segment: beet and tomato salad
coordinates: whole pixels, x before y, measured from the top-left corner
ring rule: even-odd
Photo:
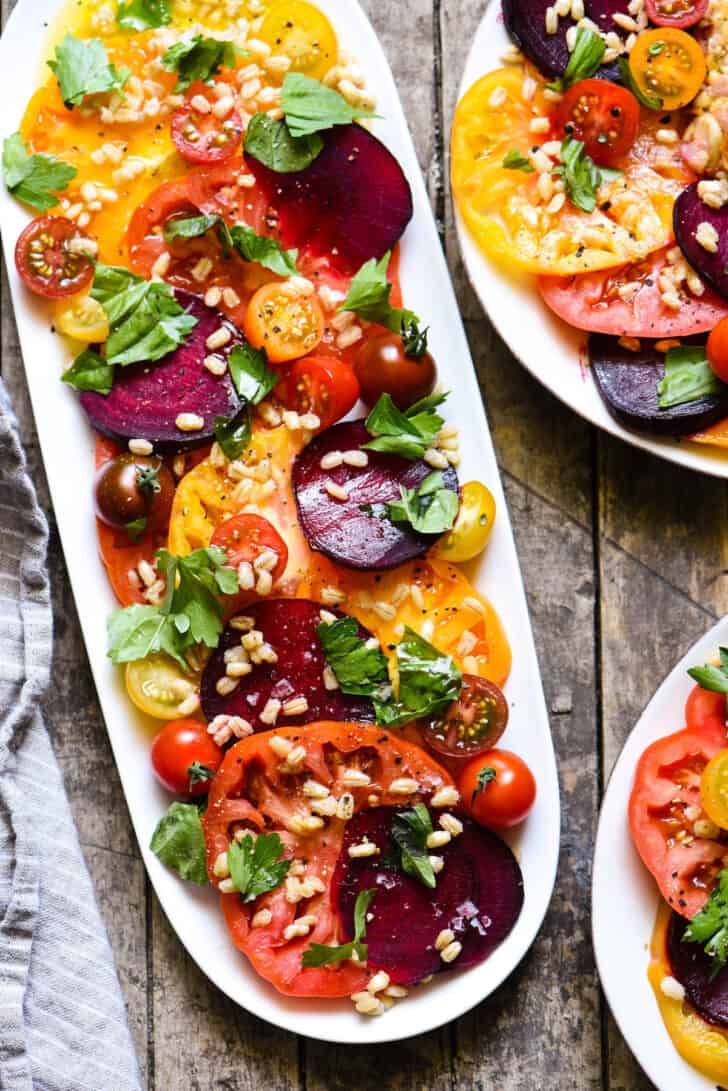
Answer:
[[[502,65],[473,84],[457,106],[452,137],[452,183],[457,206],[477,246],[505,272],[531,275],[534,294],[562,323],[584,333],[582,354],[608,412],[626,429],[728,448],[728,37],[725,0],[503,0],[503,23],[513,43],[501,57]],[[574,382],[583,381],[579,361],[574,358]]]
[[[18,132],[4,139],[4,184],[35,214],[16,242],[16,270],[44,306],[69,354],[58,396],[75,398],[96,438],[96,462],[79,488],[93,488],[100,555],[119,606],[108,619],[108,651],[152,734],[150,768],[172,798],[150,846],[183,880],[215,887],[234,944],[262,977],[293,998],[351,997],[360,1015],[379,1015],[432,974],[481,963],[511,932],[523,903],[523,879],[515,855],[497,832],[524,821],[535,799],[535,780],[521,757],[497,746],[507,727],[510,648],[496,611],[458,567],[484,552],[496,517],[494,499],[485,482],[459,480],[459,437],[428,341],[428,319],[403,305],[398,246],[412,215],[411,188],[399,162],[373,132],[376,101],[355,58],[341,48],[329,19],[305,0],[226,4],[225,12],[187,0],[154,3],[74,4]]]

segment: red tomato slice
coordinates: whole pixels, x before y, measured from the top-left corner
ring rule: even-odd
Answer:
[[[257,185],[239,185],[241,177],[247,182],[254,179],[242,157],[237,156],[217,166],[202,167],[190,172],[187,177],[190,198],[199,210],[207,214],[218,214],[224,216],[231,224],[244,222],[260,234],[272,235],[274,225],[268,218],[269,206],[266,196]]]
[[[650,21],[656,25],[684,29],[698,23],[705,15],[709,6],[709,0],[645,0],[646,11]]]
[[[332,356],[309,356],[294,363],[281,387],[279,394],[286,407],[301,414],[312,412],[319,417],[321,431],[329,427],[347,414],[359,399],[359,384],[351,365]]]
[[[638,131],[640,119],[640,107],[634,95],[623,87],[605,80],[587,79],[576,83],[567,91],[557,108],[555,122],[558,135],[562,138],[567,135],[584,143],[586,152],[596,163],[608,163],[617,157],[625,154],[634,144]]]
[[[171,129],[172,139],[180,155],[189,162],[205,165],[219,164],[233,157],[240,148],[244,129],[240,114],[233,108],[224,119],[215,114],[215,107],[220,100],[214,95],[212,89],[203,83],[194,83],[189,88],[186,102],[173,115]],[[199,111],[193,103],[203,99],[208,103],[210,108],[207,113]]]
[[[35,294],[48,298],[62,298],[80,293],[90,284],[93,277],[93,265],[87,256],[75,252],[68,247],[71,240],[82,238],[82,233],[74,222],[64,217],[50,215],[37,218],[26,227],[17,240],[15,251],[15,261],[18,272],[25,285]]]
[[[667,267],[666,249],[661,249],[639,264],[567,277],[539,277],[538,287],[544,301],[556,314],[571,326],[580,329],[620,336],[659,338],[682,337],[712,329],[722,318],[728,316],[728,304],[707,287],[701,297],[686,293],[681,295],[682,305],[678,311],[664,306],[658,281],[660,272]],[[622,298],[619,293],[627,285],[637,285],[627,298]]]
[[[635,845],[644,863],[655,879],[664,898],[672,908],[685,917],[691,918],[702,908],[712,888],[716,875],[723,867],[728,848],[720,842],[693,836],[693,824],[685,815],[686,807],[700,807],[700,781],[703,770],[713,756],[726,747],[725,696],[695,688],[686,706],[687,727],[652,744],[643,754],[637,766],[629,807],[629,825]]]
[[[356,812],[370,806],[369,799],[374,794],[380,804],[402,804],[402,798],[389,793],[388,786],[400,776],[415,779],[421,790],[407,799],[408,804],[424,801],[440,786],[453,784],[449,774],[421,749],[377,727],[325,722],[301,728],[284,728],[251,736],[230,748],[209,791],[208,806],[203,818],[210,882],[220,884],[213,867],[220,853],[227,851],[236,828],[279,832],[287,857],[306,866],[302,878],[318,879],[323,890],[295,904],[288,902],[283,885],[246,905],[237,894],[221,894],[223,911],[235,945],[245,953],[258,973],[283,993],[291,996],[342,997],[364,988],[372,972],[351,962],[303,970],[300,959],[311,942],[335,945],[341,936],[339,918],[332,904],[331,883],[346,823],[335,818],[325,820],[322,829],[303,835],[291,830],[296,818],[311,816],[311,799],[303,794],[303,783],[309,778],[327,786],[335,799],[351,791]],[[281,759],[268,745],[274,735],[306,749],[300,774],[281,773]],[[316,922],[307,936],[285,941],[284,931],[297,917],[315,914]],[[358,768],[367,773],[371,782],[363,788],[346,788],[342,782],[344,768]],[[251,927],[251,919],[261,908],[270,910],[272,921],[264,927]]]

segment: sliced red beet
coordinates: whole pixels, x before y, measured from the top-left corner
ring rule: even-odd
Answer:
[[[728,204],[716,209],[708,206],[699,198],[697,182],[687,187],[675,201],[673,217],[675,237],[682,252],[688,262],[724,299],[728,299],[728,214]],[[698,229],[704,222],[714,228],[718,235],[717,250],[714,254],[703,247],[697,240]]]
[[[725,394],[705,396],[695,401],[663,409],[659,407],[657,385],[664,375],[664,354],[657,351],[654,342],[642,341],[641,351],[633,352],[620,346],[617,338],[601,334],[592,334],[589,339],[589,353],[592,371],[598,390],[610,412],[621,425],[634,430],[673,436],[689,435],[711,425],[728,414],[728,398]]]
[[[358,812],[347,825],[332,884],[332,899],[340,915],[345,938],[353,939],[353,917],[356,898],[362,890],[375,889],[377,893],[370,906],[366,932],[369,965],[386,970],[396,984],[410,985],[433,973],[450,968],[464,968],[483,962],[511,931],[523,905],[523,881],[520,868],[509,847],[493,833],[463,818],[464,832],[439,851],[445,862],[434,891],[397,868],[390,834],[393,818],[400,808],[380,807]],[[439,932],[450,927],[463,948],[454,965],[444,963],[434,945]],[[364,837],[379,846],[379,856],[351,859],[348,854],[348,846],[360,843]],[[437,812],[433,812],[433,826],[437,826]]]
[[[667,953],[673,976],[685,989],[687,999],[700,1015],[713,1025],[728,1028],[728,970],[721,971],[713,978],[714,960],[706,954],[701,944],[683,940],[687,923],[684,917],[673,911],[667,933]]]
[[[215,309],[207,307],[199,297],[175,288],[175,296],[185,311],[198,319],[197,325],[179,348],[157,362],[136,364],[116,370],[113,389],[105,396],[91,392],[81,393],[80,402],[95,430],[125,445],[130,438],[148,439],[157,450],[201,446],[214,435],[214,423],[217,416],[233,417],[241,407],[241,402],[227,371],[222,377],[213,376],[204,366],[204,359],[209,353],[206,344],[208,337],[223,325],[231,331],[232,339],[218,354],[226,356],[242,339],[235,326]],[[203,418],[203,428],[191,432],[181,431],[175,421],[182,413],[191,413]]]
[[[270,730],[271,725],[260,720],[260,715],[271,697],[284,703],[298,697],[305,697],[309,707],[303,715],[281,716],[280,722],[290,726],[322,720],[371,722],[375,718],[370,699],[346,695],[339,690],[326,690],[322,677],[326,660],[315,630],[321,622],[321,605],[304,599],[276,599],[259,601],[244,609],[245,616],[253,619],[255,629],[261,632],[278,656],[276,664],[262,663],[253,667],[252,673],[241,679],[236,689],[228,696],[221,696],[216,689],[217,681],[226,675],[225,652],[240,645],[243,632],[229,626],[223,632],[218,647],[208,662],[202,675],[201,694],[202,709],[209,723],[217,715],[239,716],[250,722],[256,730]],[[365,640],[373,635],[360,625],[358,634]]]
[[[415,488],[434,470],[427,463],[369,451],[367,467],[340,466],[330,470],[322,470],[322,457],[330,452],[358,450],[372,439],[363,420],[335,425],[318,436],[295,460],[292,477],[300,524],[312,549],[322,552],[338,563],[357,569],[387,569],[420,556],[437,540],[437,536],[420,534],[404,523],[392,523],[382,509],[370,513],[361,506],[379,505],[400,499],[400,487]],[[449,468],[443,471],[444,486],[457,492],[458,484],[456,472]],[[336,499],[326,490],[327,483],[347,488],[349,500]]]
[[[398,161],[378,139],[360,125],[338,126],[322,135],[326,145],[314,162],[304,171],[285,174],[273,172],[251,157],[247,158],[248,165],[276,211],[283,245],[307,250],[313,256],[327,255],[342,272],[352,273],[370,258],[380,258],[398,242],[412,216],[413,208],[410,186]]]
[[[623,38],[625,34],[625,30],[613,21],[614,14],[629,15],[629,0],[587,0],[585,7],[585,13],[596,25],[603,34],[614,32]]]
[[[566,68],[570,55],[566,42],[567,30],[576,24],[571,17],[559,18],[556,34],[546,33],[546,10],[553,6],[553,0],[503,0],[502,8],[505,26],[510,36],[523,52],[537,67],[541,73],[547,76],[562,76]],[[620,29],[611,19],[616,12],[627,14],[629,0],[588,0],[585,6],[585,14],[603,30],[616,32],[621,35]],[[617,64],[604,65],[596,74],[597,77],[622,82]]]

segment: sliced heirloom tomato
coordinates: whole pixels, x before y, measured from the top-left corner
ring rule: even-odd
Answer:
[[[644,96],[659,99],[659,109],[674,110],[684,107],[696,97],[706,79],[707,69],[703,48],[697,40],[682,30],[669,27],[663,27],[639,33],[629,55],[629,66],[635,83]]]
[[[439,788],[453,783],[447,772],[421,749],[379,728],[346,723],[320,722],[300,728],[281,728],[244,739],[229,750],[211,787],[203,820],[210,882],[220,885],[214,867],[220,853],[226,852],[237,830],[249,829],[256,833],[276,831],[283,842],[286,859],[299,861],[305,868],[300,880],[311,879],[320,890],[294,904],[287,899],[284,884],[248,904],[236,893],[221,894],[222,907],[234,944],[248,957],[256,971],[283,994],[302,997],[343,997],[364,988],[373,970],[350,961],[314,968],[302,968],[302,955],[312,942],[331,946],[344,941],[336,909],[332,903],[332,881],[347,822],[334,816],[322,821],[319,828],[306,831],[305,819],[312,816],[312,801],[302,788],[307,779],[325,786],[336,801],[349,795],[351,813],[377,805],[402,805],[402,797],[388,791],[391,783],[404,777],[417,781],[418,791],[406,799],[407,806],[426,801]],[[280,744],[270,745],[273,736],[306,750],[295,774],[281,769]],[[306,936],[286,940],[284,931],[300,917],[312,916],[317,919]],[[364,787],[353,787],[345,783],[345,771],[357,768],[370,779]],[[251,927],[252,916],[261,909],[270,910],[271,922],[263,927]]]
[[[711,758],[726,746],[726,695],[705,691],[696,686],[686,704],[687,727],[654,743],[643,753],[637,767],[629,805],[629,825],[635,845],[647,869],[651,872],[668,904],[683,916],[691,918],[702,908],[728,853],[728,846],[716,840],[694,836],[694,822],[687,817],[687,808],[701,808],[700,788],[702,775]]]
[[[705,15],[709,6],[709,0],[645,0],[645,6],[648,18],[653,23],[659,26],[683,29],[696,25]]]
[[[603,164],[612,162],[615,158],[623,155],[632,147],[638,132],[640,116],[640,107],[634,95],[625,88],[606,80],[586,79],[576,83],[565,93],[556,111],[555,124],[558,136],[562,139],[567,136],[583,142],[587,153],[595,162]]]
[[[223,162],[233,157],[240,148],[244,130],[242,118],[236,109],[231,108],[223,118],[219,115],[218,105],[221,101],[212,88],[202,83],[193,83],[187,93],[187,101],[173,114],[171,131],[173,141],[180,155],[189,162],[207,166]],[[198,109],[203,99],[208,105],[207,113]]]
[[[627,154],[614,162],[624,173],[599,187],[597,207],[590,213],[583,212],[568,200],[558,211],[548,213],[537,189],[539,173],[503,167],[505,157],[515,150],[523,156],[536,144],[530,126],[534,113],[548,117],[551,105],[543,98],[543,84],[533,72],[522,73],[511,67],[491,72],[475,83],[457,105],[452,134],[452,180],[457,206],[479,245],[497,262],[508,267],[541,274],[567,275],[616,266],[641,259],[672,240],[672,205],[685,184],[685,175],[676,152],[664,156],[653,151],[654,139],[639,136]],[[536,79],[535,94],[524,94],[524,80]]]
[[[642,261],[610,270],[602,270],[571,277],[541,276],[538,280],[538,287],[544,301],[555,313],[572,327],[617,336],[659,338],[684,337],[710,330],[723,318],[728,316],[728,304],[707,286],[702,295],[694,295],[684,286],[674,288],[680,307],[668,307],[663,301],[659,280],[661,273],[671,267],[667,257],[667,249],[663,248]]]
[[[93,264],[87,256],[72,249],[70,245],[73,241],[81,238],[81,232],[73,221],[61,216],[47,215],[31,221],[18,238],[15,250],[16,268],[25,285],[35,294],[51,299],[77,295],[89,286],[93,277]]]

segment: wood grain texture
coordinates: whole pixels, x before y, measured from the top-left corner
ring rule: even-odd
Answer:
[[[468,285],[457,249],[448,185],[447,136],[466,52],[485,5],[467,0],[363,0],[395,72],[451,268],[496,445],[524,573],[559,763],[563,810],[561,859],[555,896],[540,937],[521,966],[497,993],[454,1026],[379,1050],[334,1047],[297,1039],[259,1022],[227,1001],[211,986],[181,948],[154,897],[142,866],[94,692],[48,498],[6,288],[2,289],[2,369],[17,408],[30,466],[51,525],[51,568],[56,634],[53,680],[45,711],[114,949],[148,1091],[375,1091],[515,1091],[572,1088],[582,1091],[647,1091],[651,1086],[636,1066],[600,997],[590,944],[589,898],[591,855],[600,793],[625,737],[666,670],[728,605],[725,485],[693,476],[597,433],[551,397],[522,369],[497,337]],[[0,0],[5,18],[14,0]]]

